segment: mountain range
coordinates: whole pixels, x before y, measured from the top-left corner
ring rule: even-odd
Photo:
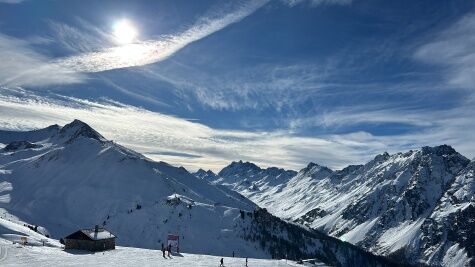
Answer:
[[[216,184],[221,184],[240,193],[278,217],[304,225],[360,247],[375,254],[389,257],[399,262],[416,265],[423,264],[438,266],[473,266],[475,253],[475,184],[474,180],[475,162],[468,159],[447,145],[427,147],[402,153],[393,154],[383,153],[364,165],[352,165],[340,170],[333,170],[327,167],[312,163],[297,172],[275,168],[263,169],[252,163],[239,161],[231,163],[217,174],[199,171],[196,176]]]
[[[0,207],[3,213],[0,223],[0,239],[15,240],[26,234],[32,243],[41,243],[43,239],[39,235],[52,238],[46,242],[55,247],[59,239],[79,229],[100,225],[115,233],[118,245],[152,249],[159,249],[169,233],[180,235],[180,250],[184,252],[217,255],[231,255],[234,251],[238,256],[261,258],[317,258],[329,265],[340,266],[396,266],[394,262],[314,229],[275,216],[237,192],[245,189],[248,182],[257,188],[273,189],[290,182],[300,174],[276,168],[270,168],[261,173],[253,176],[249,174],[247,182],[239,181],[240,165],[253,167],[250,163],[238,163],[212,178],[206,178],[212,173],[201,171],[203,177],[197,178],[182,167],[175,167],[163,162],[157,162],[107,139],[84,122],[76,120],[64,126],[53,125],[46,128],[26,132],[0,131],[0,184]],[[232,179],[236,187],[224,184],[224,179]],[[23,226],[34,229],[36,234],[31,234],[29,229],[21,230]],[[222,183],[214,183],[222,178]]]

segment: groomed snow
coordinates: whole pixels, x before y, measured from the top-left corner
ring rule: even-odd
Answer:
[[[168,266],[172,267],[177,266],[219,266],[219,261],[222,256],[215,256],[184,253],[180,254],[172,253],[172,257],[164,259],[160,250],[146,249],[117,246],[115,250],[94,253],[85,251],[75,250],[65,251],[57,240],[46,238],[40,234],[33,231],[19,222],[0,218],[0,266],[81,266]],[[248,258],[248,266],[260,266],[264,267],[271,266],[303,266],[292,261],[264,259],[258,259]],[[245,258],[237,257],[241,255],[236,255],[236,258],[228,257],[224,257],[224,262],[226,267],[237,266],[244,266],[245,262]],[[28,241],[28,245],[23,245],[19,244],[21,236],[26,237]],[[315,265],[305,265],[308,266],[327,266],[322,263]],[[44,239],[46,246],[41,246]],[[15,239],[7,238],[14,235]]]
[[[79,251],[67,252],[60,248],[46,247],[35,247],[4,244],[1,248],[6,255],[0,263],[1,266],[101,266],[167,266],[171,267],[178,266],[219,266],[220,256],[215,256],[183,253],[179,255],[175,254],[170,258],[163,259],[161,251],[126,247],[118,247],[114,250],[94,253],[90,253]],[[297,266],[303,266],[292,261],[278,260],[252,259],[248,259],[248,266],[274,267]],[[241,267],[245,265],[245,258],[240,258],[224,257],[224,264],[228,267],[239,266]],[[321,264],[309,266],[326,266]]]

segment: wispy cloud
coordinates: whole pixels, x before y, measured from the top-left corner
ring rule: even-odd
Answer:
[[[346,127],[346,129],[361,125],[371,125],[398,124],[411,127],[411,129],[403,133],[390,133],[377,136],[362,132],[339,135],[331,135],[331,140],[337,140],[341,143],[351,142],[354,145],[359,144],[364,150],[366,146],[373,147],[377,147],[376,144],[380,144],[386,150],[392,152],[402,151],[428,145],[434,145],[447,144],[453,146],[461,153],[469,157],[475,156],[475,141],[472,137],[472,134],[475,129],[475,109],[475,97],[472,95],[460,102],[455,107],[436,110],[423,108],[413,109],[401,107],[397,108],[386,108],[383,106],[366,105],[336,109],[318,116],[292,121],[291,126],[296,128],[301,127],[317,126],[330,127]]]
[[[352,0],[281,0],[285,3],[290,6],[293,6],[304,3],[308,3],[311,6],[315,7],[317,6],[329,4],[330,5],[348,5],[352,3]]]
[[[27,42],[8,36],[0,34],[0,85],[17,86],[39,86],[39,87],[51,85],[78,83],[83,81],[84,76],[66,67],[51,63],[48,64],[49,58],[36,52]]]
[[[55,63],[80,72],[98,72],[120,68],[139,66],[145,65],[161,61],[167,58],[189,44],[205,37],[243,19],[253,13],[262,6],[268,2],[268,0],[258,0],[256,1],[244,2],[231,12],[226,13],[222,10],[205,16],[198,20],[194,25],[184,32],[170,36],[166,36],[158,40],[148,40],[122,46],[109,48],[96,52],[86,53],[57,60]]]
[[[12,4],[16,4],[26,1],[24,0],[0,0],[0,3]]]
[[[408,89],[380,83],[364,84],[343,78],[358,76],[353,68],[362,69],[361,62],[373,64],[372,60],[352,60],[345,54],[338,59],[313,65],[288,63],[264,65],[212,75],[199,71],[157,71],[153,65],[136,69],[152,83],[151,78],[162,80],[187,93],[186,97],[195,98],[207,107],[234,111],[242,109],[258,110],[267,108],[289,119],[289,129],[268,131],[237,131],[214,129],[203,124],[109,101],[99,103],[73,98],[58,97],[48,98],[32,95],[27,91],[17,90],[15,94],[9,94],[7,88],[0,88],[0,127],[7,129],[28,129],[42,127],[56,123],[65,124],[76,118],[86,121],[107,137],[156,159],[193,168],[204,167],[218,169],[232,160],[250,160],[265,166],[273,165],[297,169],[312,161],[338,168],[351,164],[364,162],[376,154],[386,150],[394,152],[427,145],[449,144],[468,156],[475,156],[475,141],[471,137],[475,129],[474,98],[467,98],[456,107],[432,105],[428,108],[423,105],[426,88],[434,88],[432,83],[409,84]],[[74,27],[52,22],[56,40],[64,47],[78,55],[54,60],[33,50],[29,43],[0,34],[0,85],[15,86],[41,86],[82,82],[86,77],[80,73],[96,72],[145,65],[162,61],[188,45],[245,18],[267,3],[267,1],[240,2],[231,9],[217,9],[205,15],[185,31],[172,35],[120,47],[104,48],[111,45],[108,34],[82,21]],[[470,48],[475,47],[475,15],[468,15],[420,47],[413,56],[418,60],[443,67],[449,84],[467,88],[474,88],[475,61]],[[352,130],[350,126],[388,124],[408,124],[416,129],[400,134],[377,136],[364,131]],[[129,96],[163,106],[167,105],[150,97],[137,90],[131,90],[102,73],[105,84]],[[318,134],[312,137],[295,134],[301,128],[318,127],[326,128],[348,127],[345,134]],[[326,4],[348,4],[352,1],[297,1],[288,1],[289,6],[304,2],[310,6]],[[367,96],[378,101],[379,105],[363,105],[363,101]],[[349,61],[357,63],[340,66],[339,61]],[[48,42],[48,38],[30,42]],[[398,98],[388,100],[395,94]],[[342,78],[346,71],[351,73]],[[352,102],[353,97],[361,98]]]
[[[375,136],[365,132],[357,132],[335,135],[325,135],[310,137],[300,136],[286,130],[266,131],[239,131],[214,129],[200,123],[145,110],[115,102],[106,101],[101,103],[66,97],[46,98],[37,96],[23,90],[20,96],[17,91],[11,95],[6,89],[0,97],[0,122],[1,128],[21,130],[44,127],[54,123],[65,124],[77,118],[85,121],[102,133],[108,138],[138,151],[154,159],[166,161],[176,165],[182,165],[191,169],[204,168],[219,169],[231,161],[240,159],[252,161],[264,166],[278,166],[295,169],[301,168],[311,161],[337,168],[342,168],[349,164],[363,163],[382,151],[396,152],[427,145],[450,144],[467,156],[475,156],[475,144],[470,135],[475,129],[474,122],[468,119],[472,113],[460,118],[460,110],[455,110],[435,120],[439,113],[425,119],[434,119],[437,126],[424,131],[394,136]]]
[[[112,35],[103,31],[99,28],[91,25],[82,19],[76,18],[76,22],[81,28],[76,27],[66,24],[53,21],[49,21],[49,25],[53,33],[54,40],[59,43],[63,47],[73,53],[88,53],[101,50],[105,47],[110,47],[114,44]]]
[[[366,151],[360,150],[360,145],[356,146],[347,145],[329,138],[305,137],[294,136],[286,131],[260,132],[221,130],[211,128],[199,123],[148,111],[118,103],[103,103],[91,102],[74,98],[66,98],[55,100],[32,95],[24,91],[23,95],[13,94],[3,94],[0,98],[0,123],[3,129],[28,129],[44,127],[54,123],[65,124],[76,118],[83,120],[91,125],[109,138],[158,160],[162,160],[178,165],[182,165],[194,169],[204,167],[217,170],[232,161],[240,159],[253,161],[266,166],[279,166],[298,169],[310,161],[316,161],[334,167],[342,167],[347,164],[361,161]],[[370,148],[372,152],[382,149],[379,144]]]
[[[187,66],[183,67],[176,63],[173,68],[167,69],[152,66],[140,70],[140,75],[144,75],[148,79],[168,82],[178,89],[192,95],[201,104],[206,107],[210,107],[217,110],[230,110],[235,111],[251,109],[257,110],[261,109],[272,108],[279,110],[285,106],[288,107],[305,100],[324,89],[337,84],[329,81],[330,77],[337,74],[329,64],[316,65],[312,64],[296,64],[292,65],[270,64],[261,64],[248,68],[238,68],[228,73],[210,73]],[[341,70],[337,73],[342,74]]]
[[[157,40],[150,40],[117,47],[113,47],[112,36],[80,19],[76,19],[80,28],[56,22],[49,22],[54,34],[54,39],[69,51],[80,54],[57,59],[50,58],[35,51],[26,40],[21,40],[0,34],[0,63],[0,85],[13,86],[35,86],[40,87],[44,86],[77,83],[84,81],[85,77],[82,73],[97,72],[121,68],[146,65],[164,60],[189,44],[205,37],[245,18],[268,2],[268,0],[258,0],[260,1],[241,2],[230,12],[225,9],[216,9],[202,17],[191,27],[183,32],[175,35],[165,36]],[[37,43],[40,37],[35,37],[30,43]],[[18,1],[5,1],[14,3]],[[44,37],[41,41],[48,40]]]
[[[437,118],[443,118],[445,113],[452,113],[452,109],[435,110],[424,108],[416,108],[408,106],[405,107],[401,106],[392,107],[388,104],[380,103],[382,104],[358,105],[342,107],[336,107],[331,110],[323,112],[317,116],[293,119],[289,121],[290,128],[297,129],[303,127],[314,127],[319,126],[325,128],[348,128],[354,126],[365,124],[370,124],[374,125],[383,124],[399,124],[417,127],[421,129],[425,127],[431,127],[437,125]],[[463,108],[467,108],[471,104],[462,105],[454,110],[460,111]],[[466,115],[466,112],[461,112],[460,115]]]
[[[475,56],[473,48],[475,45],[475,12],[465,16],[445,30],[437,34],[435,38],[431,38],[427,43],[423,45],[415,52],[414,57],[417,59],[427,63],[434,64],[444,67],[442,71],[451,85],[464,88],[475,89]]]

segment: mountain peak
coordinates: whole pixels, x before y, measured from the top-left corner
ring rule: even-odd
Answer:
[[[208,173],[203,169],[201,168],[194,173],[196,174],[201,174]]]
[[[385,161],[390,158],[390,156],[388,152],[383,152],[385,153],[379,154],[372,160],[376,162],[381,162]]]
[[[298,173],[303,173],[304,175],[308,175],[315,178],[319,177],[321,178],[334,172],[333,171],[333,170],[325,166],[322,166],[316,163],[312,162],[310,162],[306,167],[299,171],[301,172]]]
[[[74,119],[72,122],[64,126],[63,128],[66,127],[76,127],[74,126],[81,127],[91,127],[88,124],[78,119]]]
[[[81,136],[84,137],[94,139],[101,141],[105,140],[105,138],[91,127],[87,124],[77,119],[74,120],[74,121],[62,127],[60,131],[60,136],[68,138],[68,143],[71,142],[77,138]]]
[[[313,162],[309,162],[311,163],[307,163],[309,164],[305,167],[308,169],[312,168],[316,166],[321,166],[318,164]]]
[[[311,162],[302,170],[306,171],[315,170],[313,169],[323,170],[323,169],[327,170],[332,171],[332,170],[325,166],[323,166],[313,162]]]
[[[213,175],[217,175],[211,170],[206,171],[206,173],[210,175],[212,174]]]
[[[233,161],[228,167],[237,168],[243,168],[256,170],[260,170],[262,169],[253,163],[249,162],[248,161],[244,162],[241,160],[240,160],[237,162]]]
[[[199,170],[192,174],[196,177],[200,179],[202,179],[210,181],[214,181],[219,178],[214,172],[210,170],[206,171],[204,169],[200,168]]]
[[[435,154],[440,156],[445,155],[449,155],[458,153],[456,150],[449,145],[444,144],[442,145],[432,147],[428,146],[422,147],[421,151],[425,154]]]

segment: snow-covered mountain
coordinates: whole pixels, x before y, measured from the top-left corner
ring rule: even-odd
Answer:
[[[385,260],[364,252],[355,247],[315,231],[282,220],[257,207],[252,201],[222,185],[214,185],[203,179],[198,179],[183,168],[174,167],[164,162],[155,162],[131,150],[109,141],[85,123],[77,120],[63,127],[55,125],[44,129],[27,132],[14,132],[0,131],[0,143],[4,144],[0,152],[0,208],[4,208],[7,214],[15,215],[18,223],[25,222],[39,226],[53,238],[58,239],[78,229],[99,224],[105,226],[115,234],[119,245],[157,249],[168,233],[178,233],[181,238],[181,251],[203,254],[229,255],[234,251],[239,255],[266,258],[272,257],[311,258],[317,257],[332,265],[343,265],[354,264],[371,266],[392,265]]]
[[[197,172],[193,173],[193,175],[200,179],[206,180],[207,181],[211,183],[216,182],[219,178],[219,176],[214,173],[214,172],[210,170],[206,171],[202,169],[199,169]]]
[[[415,264],[420,263],[449,266],[458,265],[474,265],[475,249],[475,200],[474,163],[458,153],[449,146],[444,145],[435,147],[425,147],[421,149],[392,155],[385,153],[377,156],[371,161],[364,165],[349,166],[337,171],[312,163],[288,180],[274,186],[255,186],[252,191],[248,188],[231,186],[241,193],[279,217],[289,219],[352,243],[376,254],[390,256],[395,259]],[[256,168],[251,164],[243,165],[240,172],[228,172],[227,169],[236,169],[235,161],[219,173],[223,181],[232,180],[236,184],[254,177],[249,175]]]
[[[246,195],[250,195],[259,190],[273,189],[289,181],[289,179],[296,175],[297,172],[290,170],[285,170],[280,168],[272,167],[265,169],[263,169],[250,162],[245,162],[239,161],[237,162],[233,162],[229,165],[221,170],[218,175],[220,177],[214,181],[217,183],[222,184],[240,192],[246,192]]]
[[[9,195],[9,203],[3,204],[7,210],[25,221],[43,226],[56,238],[62,237],[80,228],[89,227],[95,224],[100,224],[110,228],[118,235],[119,244],[139,247],[154,248],[160,247],[166,234],[178,232],[185,239],[182,250],[193,248],[196,252],[205,252],[205,248],[198,245],[208,238],[232,238],[241,234],[233,226],[240,210],[254,210],[255,205],[247,199],[228,192],[192,176],[184,169],[171,166],[163,162],[154,162],[135,152],[107,140],[86,124],[79,121],[75,121],[63,127],[55,126],[40,130],[16,135],[9,132],[0,134],[0,142],[8,144],[2,151],[0,158],[2,182],[9,184],[11,189],[1,193]],[[214,253],[222,253],[223,242],[218,241],[209,243],[206,249]],[[264,254],[254,250],[245,251],[247,244],[243,240],[236,248],[250,254]],[[14,149],[6,149],[19,142],[31,142],[35,147],[21,145]],[[197,224],[209,225],[207,232],[195,228]],[[231,228],[228,233],[221,232],[227,227]]]

